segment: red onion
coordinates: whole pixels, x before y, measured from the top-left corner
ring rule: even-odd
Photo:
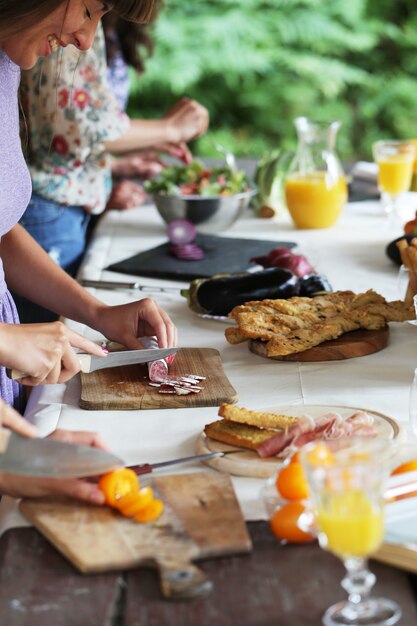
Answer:
[[[294,254],[290,249],[280,247],[271,250],[266,256],[261,257],[257,257],[250,259],[250,262],[255,262],[261,265],[265,268],[274,267],[278,267],[289,270],[297,276],[301,278],[309,274],[314,273],[314,270],[305,256]]]
[[[195,225],[191,222],[187,220],[183,219],[172,220],[168,225],[167,230],[169,241],[173,244],[178,245],[182,245],[191,243],[195,239],[196,235],[196,229]]]
[[[189,260],[193,261],[200,260],[204,258],[204,251],[198,246],[195,244],[189,243],[182,245],[171,245],[169,248],[169,252],[174,256],[182,260]]]

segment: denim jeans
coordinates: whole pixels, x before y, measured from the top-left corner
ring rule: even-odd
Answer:
[[[86,234],[90,216],[82,206],[66,206],[46,199],[36,194],[33,194],[28,206],[20,221],[20,223],[42,247],[56,263],[62,267],[69,275],[75,276],[82,259],[86,242]],[[13,294],[22,323],[44,322],[58,319],[57,315],[17,295]]]
[[[86,212],[82,206],[65,206],[43,198],[37,194],[33,194],[28,206],[20,221],[21,224],[53,259],[59,265],[70,274],[75,275],[82,258],[84,252],[86,237],[86,233],[90,215]]]

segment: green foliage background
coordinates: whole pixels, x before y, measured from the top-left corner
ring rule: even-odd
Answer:
[[[147,62],[145,75],[133,78],[133,92],[128,110],[133,115],[158,117],[182,95],[195,98],[209,109],[211,118],[210,133],[196,142],[195,152],[207,156],[215,156],[210,136],[241,156],[257,156],[269,149],[295,146],[295,132],[292,121],[298,114],[325,121],[339,119],[343,125],[338,138],[338,149],[342,159],[371,158],[371,143],[378,138],[417,138],[417,3],[412,0],[241,0],[166,0],[155,26],[155,52]]]

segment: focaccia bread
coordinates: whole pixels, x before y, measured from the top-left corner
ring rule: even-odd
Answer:
[[[256,450],[261,444],[270,439],[276,434],[276,431],[268,429],[261,429],[255,426],[243,424],[223,419],[206,425],[204,429],[205,434],[210,438],[230,445],[252,450]]]
[[[381,295],[369,289],[366,293],[355,294],[349,291],[335,292],[312,298],[293,297],[287,300],[269,300],[250,302],[233,309],[229,316],[236,320],[238,326],[226,329],[225,334],[229,343],[238,343],[250,339],[258,339],[266,342],[267,355],[271,357],[291,354],[304,351],[328,340],[334,339],[347,332],[360,329],[373,330],[382,328],[392,321],[401,322],[415,318],[414,308],[405,306],[403,301],[387,302]]]
[[[225,403],[222,403],[219,408],[218,415],[227,420],[243,424],[247,424],[253,426],[266,429],[268,428],[285,430],[286,429],[298,421],[298,418],[270,412],[260,412]]]

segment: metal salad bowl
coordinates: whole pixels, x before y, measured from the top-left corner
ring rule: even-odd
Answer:
[[[177,219],[185,219],[193,223],[199,233],[210,234],[221,232],[231,226],[241,215],[248,206],[251,199],[256,193],[256,189],[252,189],[237,194],[218,196],[182,195],[152,194],[155,205],[163,220],[167,223]]]

